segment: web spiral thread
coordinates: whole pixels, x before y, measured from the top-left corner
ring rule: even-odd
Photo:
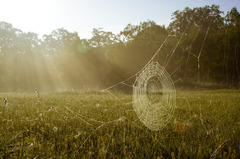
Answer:
[[[176,104],[176,93],[173,81],[172,80],[166,69],[157,62],[152,62],[144,68],[136,78],[136,80],[133,86],[133,106],[136,113],[140,121],[147,127],[151,130],[156,131],[160,130],[165,127],[165,126],[170,120],[174,112]]]

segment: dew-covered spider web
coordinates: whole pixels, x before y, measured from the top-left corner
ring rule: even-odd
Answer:
[[[167,36],[158,49],[144,67],[135,74],[126,79],[107,88],[101,91],[104,92],[108,92],[116,99],[120,102],[125,105],[132,105],[135,112],[137,116],[139,121],[143,123],[149,130],[154,131],[158,131],[164,128],[170,121],[174,113],[176,106],[176,96],[175,83],[181,80],[181,78],[175,79],[173,81],[172,77],[177,71],[180,67],[174,68],[170,74],[167,69],[178,47],[182,47],[181,44],[184,40],[185,33],[190,27],[190,25],[195,25],[195,34],[189,45],[184,49],[188,53],[185,67],[188,67],[188,62],[191,56],[196,59],[197,63],[197,69],[199,74],[200,64],[200,59],[205,42],[207,36],[211,25],[211,20],[204,34],[203,40],[198,51],[193,53],[192,50],[192,46],[200,32],[202,31],[204,23],[194,22],[193,24],[188,24],[183,31],[177,38],[176,32],[171,31]],[[130,87],[132,90],[132,102],[124,102],[114,94],[110,91],[115,89],[115,87],[119,87],[120,84],[123,87]],[[171,39],[175,39],[175,44],[172,49],[168,50],[169,51],[164,50],[167,46],[168,41],[173,40]],[[198,74],[198,82],[199,80],[199,76]]]
[[[175,88],[174,83],[170,75],[165,68],[168,64],[175,51],[179,44],[182,38],[182,36],[178,40],[175,46],[171,51],[169,55],[164,62],[165,66],[161,65],[158,61],[159,59],[159,55],[162,49],[169,38],[176,37],[170,32],[169,34],[156,52],[146,65],[138,72],[134,75],[129,78],[110,87],[102,91],[107,91],[113,95],[109,90],[119,85],[124,85],[132,88],[132,102],[123,104],[131,104],[133,107],[136,114],[138,118],[146,127],[152,131],[158,131],[162,129],[167,125],[171,118],[174,112],[176,105],[176,92]],[[136,80],[134,82],[129,84],[129,82],[132,82],[132,78]]]
[[[174,84],[171,78],[168,73],[163,66],[156,62],[151,62],[137,77],[135,82],[133,86],[133,106],[136,113],[140,121],[148,128],[153,131],[157,131],[161,129],[168,123],[172,116],[176,105],[175,100],[176,97]]]
[[[117,102],[125,108],[115,108],[118,109],[122,109],[122,114],[115,114],[112,112],[116,119],[108,121],[110,120],[97,119],[92,116],[84,115],[65,106],[67,112],[78,118],[82,122],[89,126],[92,130],[81,144],[78,150],[84,149],[89,139],[97,132],[107,127],[115,127],[111,131],[107,131],[109,139],[103,147],[101,148],[105,154],[105,158],[107,152],[110,148],[110,143],[113,142],[114,135],[118,129],[118,125],[130,124],[146,133],[149,136],[168,153],[172,152],[164,144],[157,139],[156,134],[158,132],[166,127],[172,119],[177,104],[176,101],[176,94],[175,83],[182,79],[173,79],[174,75],[179,69],[180,67],[168,69],[170,65],[172,58],[184,39],[185,32],[189,26],[186,26],[185,30],[177,36],[175,32],[170,32],[163,41],[158,49],[147,63],[139,71],[128,78],[110,86],[107,88],[100,91],[103,94],[102,98],[105,98],[104,94],[110,94],[112,99],[105,99],[112,101]],[[209,25],[201,45],[201,49],[197,52],[192,52],[192,46],[202,28],[201,26],[197,27],[194,40],[185,49],[187,53],[187,62],[183,65],[187,67],[190,55],[198,61],[198,69],[199,67],[199,61],[201,54],[210,26]],[[122,151],[125,151],[125,139],[128,131],[122,126],[121,144],[123,145]],[[130,88],[132,94],[127,93],[127,98],[123,97],[122,92],[117,90],[125,87]],[[166,51],[168,41],[174,41],[175,43],[171,49]],[[102,107],[103,103],[96,103],[96,109]],[[107,111],[109,109],[103,109]],[[155,136],[151,134],[155,133]]]

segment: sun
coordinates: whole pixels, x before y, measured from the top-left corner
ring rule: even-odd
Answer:
[[[56,23],[58,20],[57,12],[56,1],[40,0],[42,1],[22,0],[21,1],[15,0],[10,0],[6,1],[1,1],[0,12],[1,15],[3,15],[1,21],[4,21],[13,24],[13,26],[27,32],[29,31],[38,33],[43,34],[47,32],[45,31],[49,31],[49,28],[55,29],[54,27]]]

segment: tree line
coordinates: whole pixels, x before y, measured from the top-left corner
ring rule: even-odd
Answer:
[[[211,85],[216,84],[229,87],[238,87],[240,83],[240,14],[236,8],[232,8],[225,16],[219,9],[218,5],[200,7],[191,9],[187,7],[181,11],[175,11],[172,15],[172,21],[168,27],[158,25],[153,21],[148,20],[137,25],[133,25],[129,24],[117,35],[99,28],[92,31],[92,37],[89,39],[81,39],[77,32],[70,32],[63,28],[56,29],[49,34],[45,34],[40,38],[36,33],[30,32],[26,33],[6,22],[0,22],[0,91],[29,91],[37,88],[43,90],[59,90],[104,87],[109,86],[126,78],[134,74],[144,66],[163,43],[164,43],[158,58],[160,64],[166,67],[167,71],[171,74],[174,81],[178,81],[177,86]],[[167,41],[164,40],[169,37]]]

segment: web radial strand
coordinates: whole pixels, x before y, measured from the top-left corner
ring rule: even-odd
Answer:
[[[140,121],[147,127],[152,131],[156,131],[160,130],[165,127],[165,126],[170,120],[174,112],[176,104],[176,93],[175,89],[174,84],[170,76],[167,72],[166,69],[157,62],[151,62],[140,72],[136,78],[133,88],[133,106],[136,113]]]

